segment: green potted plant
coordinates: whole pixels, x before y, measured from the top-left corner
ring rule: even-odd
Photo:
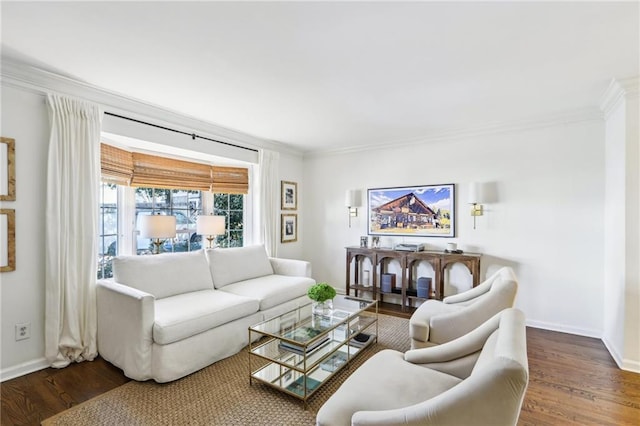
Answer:
[[[319,314],[330,314],[333,309],[332,299],[336,296],[336,290],[332,286],[325,282],[317,283],[310,287],[307,293],[308,297],[314,301],[313,306],[313,312]]]

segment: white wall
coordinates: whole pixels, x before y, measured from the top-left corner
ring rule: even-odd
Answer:
[[[634,85],[623,81],[621,86],[614,82],[608,95],[613,99],[609,108],[604,107],[607,114],[606,125],[606,172],[605,235],[604,241],[605,251],[604,328],[603,339],[617,363],[624,369],[640,372],[640,174],[640,148],[638,99],[636,79],[636,93],[629,96],[629,91]]]
[[[44,316],[45,308],[44,285],[44,260],[46,163],[49,133],[49,125],[44,96],[8,87],[2,84],[2,115],[1,136],[15,138],[16,182],[16,202],[1,202],[2,208],[16,209],[16,271],[0,273],[1,317],[1,362],[3,377],[7,374],[16,375],[44,365]],[[31,323],[31,339],[15,341],[14,325],[19,323]]]
[[[457,238],[424,238],[430,249],[444,249],[446,242],[455,241],[463,250],[484,253],[481,263],[482,277],[500,265],[513,266],[521,284],[515,305],[524,310],[530,325],[598,337],[602,333],[604,166],[604,123],[599,120],[501,134],[470,136],[455,140],[426,142],[409,146],[390,146],[382,149],[332,155],[327,154],[306,158],[304,175],[305,237],[304,257],[312,261],[316,279],[326,281],[338,288],[345,289],[345,246],[359,245],[359,236],[367,234],[366,207],[361,208],[350,229],[343,195],[347,189],[362,189],[365,195],[368,188],[449,183],[456,183]],[[468,182],[480,182],[495,189],[495,201],[485,204],[485,215],[478,218],[477,230],[473,230],[467,199]]]

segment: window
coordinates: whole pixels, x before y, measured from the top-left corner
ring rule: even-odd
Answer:
[[[130,188],[103,182],[101,186],[99,232],[98,278],[112,278],[112,258],[118,254],[150,254],[154,251],[151,239],[139,237],[139,217],[143,215],[159,214],[176,216],[176,238],[165,240],[161,247],[161,252],[181,252],[197,250],[203,248],[202,237],[196,233],[196,223],[198,215],[211,213],[225,216],[226,233],[216,237],[216,244],[220,247],[240,247],[244,245],[245,196],[241,194],[218,193],[214,194],[192,190],[145,188]],[[120,229],[119,222],[126,205],[130,205],[133,222],[129,230]],[[122,203],[117,196],[119,187],[125,193],[133,193],[134,202],[130,203]],[[132,250],[117,250],[129,246],[129,241],[122,241],[122,235],[133,235]]]
[[[243,247],[244,221],[244,196],[241,194],[214,193],[213,214],[225,216],[226,235],[222,236],[217,236],[216,243],[221,247]]]
[[[97,275],[99,279],[112,277],[112,260],[117,252],[118,220],[117,186],[109,183],[102,183],[100,190],[99,229],[98,252],[98,271]]]
[[[245,195],[249,193],[249,171],[248,167],[218,166],[135,152],[102,143],[101,148],[102,195],[100,209],[100,236],[99,277],[111,277],[111,259],[117,254],[149,254],[153,252],[153,245],[150,239],[140,237],[139,232],[139,218],[144,215],[158,214],[176,216],[176,238],[164,240],[161,252],[181,252],[202,249],[202,237],[196,233],[196,219],[201,214],[225,215],[226,221],[226,233],[217,237],[217,244],[222,247],[238,247],[244,244],[246,228],[244,223],[246,203]],[[247,220],[251,219],[250,213]]]

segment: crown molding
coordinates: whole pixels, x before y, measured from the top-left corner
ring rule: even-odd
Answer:
[[[403,147],[409,147],[431,143],[445,142],[497,134],[512,133],[549,127],[562,126],[575,123],[591,121],[603,121],[602,111],[595,107],[578,109],[520,120],[490,123],[485,125],[463,128],[455,128],[440,130],[418,137],[375,144],[356,146],[342,149],[306,151],[304,157],[317,157],[355,153],[367,151]]]
[[[639,97],[640,89],[640,78],[636,76],[622,79],[612,79],[608,87],[605,91],[600,102],[600,108],[603,112],[606,120],[616,108],[617,109],[623,100],[630,99],[636,99]]]
[[[172,110],[122,94],[109,91],[97,86],[17,61],[10,58],[2,57],[0,76],[3,84],[38,94],[55,93],[79,98],[96,103],[102,106],[104,110],[139,120],[154,122],[172,127],[190,133],[194,133],[254,149],[268,149],[289,154],[293,156],[302,157],[302,151],[285,144],[260,138],[249,134],[212,123]]]

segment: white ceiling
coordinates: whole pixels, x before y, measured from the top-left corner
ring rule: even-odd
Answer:
[[[280,2],[99,2],[39,3],[2,1],[1,6],[3,55],[116,92],[258,137],[288,144],[307,152],[418,139],[448,129],[461,129],[597,107],[611,79],[639,75],[639,3],[583,2],[482,2]]]

